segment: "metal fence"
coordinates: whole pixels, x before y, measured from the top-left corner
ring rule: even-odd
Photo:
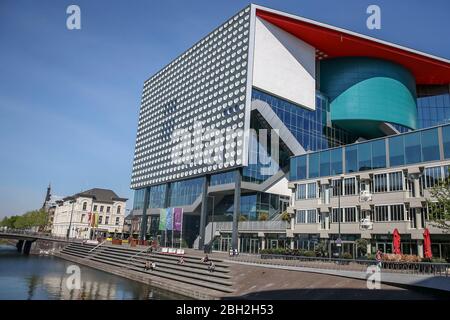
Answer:
[[[242,255],[231,257],[231,259],[242,262],[261,264],[266,264],[289,267],[298,267],[334,270],[351,271],[366,272],[369,266],[374,266],[378,263],[374,260],[354,259],[324,258],[326,257],[311,257],[287,255],[262,254],[256,255]],[[401,262],[381,261],[381,270],[385,272],[418,275],[450,276],[450,263],[407,262]]]
[[[0,237],[2,233],[3,234],[19,235],[24,236],[33,237],[41,239],[57,240],[62,241],[80,242],[84,241],[81,239],[77,239],[73,238],[67,239],[67,237],[61,236],[56,236],[48,233],[42,232],[37,232],[29,230],[4,228],[2,230],[0,227]]]

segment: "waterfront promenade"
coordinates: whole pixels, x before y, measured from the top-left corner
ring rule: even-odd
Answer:
[[[176,264],[177,257],[147,252],[145,247],[135,247],[104,245],[102,251],[93,252],[86,258],[80,250],[77,256],[63,251],[59,256],[74,262],[85,265],[164,289],[182,294],[195,299],[234,299],[238,298],[253,299],[388,299],[434,299],[441,298],[448,295],[442,292],[424,290],[424,286],[417,284],[396,282],[400,278],[386,279],[390,281],[383,281],[379,290],[369,290],[365,279],[366,274],[360,271],[352,270],[353,266],[348,264],[349,270],[326,269],[301,267],[292,265],[271,264],[270,259],[261,259],[257,256],[241,255],[237,257],[229,257],[226,253],[216,252],[209,255],[223,273],[215,272],[211,275],[206,271],[207,267],[201,265],[200,260],[205,254],[197,250],[185,249],[186,264],[182,266]],[[143,267],[148,260],[159,260],[157,272],[146,272]],[[427,280],[422,276],[395,274],[406,279]],[[428,280],[433,278],[428,276]]]

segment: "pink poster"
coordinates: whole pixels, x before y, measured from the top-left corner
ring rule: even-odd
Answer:
[[[173,212],[174,228],[175,231],[181,231],[182,227],[183,213],[183,209],[181,208],[173,208]]]

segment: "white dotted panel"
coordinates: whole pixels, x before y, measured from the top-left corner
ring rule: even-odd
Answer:
[[[131,183],[131,188],[136,189],[146,186],[231,168],[241,166],[243,162],[243,142],[244,136],[239,130],[244,130],[250,26],[250,8],[248,7],[230,19],[145,82],[142,97]],[[179,137],[174,139],[174,134],[181,132],[187,136],[192,135],[192,140],[185,141]],[[199,137],[194,134],[199,130],[203,133]],[[192,150],[186,155],[186,149]]]

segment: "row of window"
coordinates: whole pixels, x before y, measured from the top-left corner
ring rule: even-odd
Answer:
[[[80,222],[82,223],[84,222],[88,222],[87,219],[87,215],[82,213]],[[110,216],[105,216],[105,222],[104,224],[108,225],[110,222]],[[120,217],[116,217],[115,220],[115,225],[118,226],[120,225]],[[103,224],[103,216],[99,216],[99,224]]]
[[[87,202],[83,202],[82,210],[85,211],[87,211]],[[106,213],[111,213],[111,208],[110,206],[106,206]],[[116,213],[119,214],[121,213],[121,208],[120,204],[117,208]],[[98,205],[94,205],[93,207],[93,211],[96,212],[98,211]],[[102,204],[99,208],[99,212],[104,212],[104,207]]]
[[[295,157],[291,158],[290,171],[290,180],[299,180],[336,175],[344,173],[348,173],[364,171],[382,168],[386,168],[423,162],[440,160],[440,142],[442,145],[444,159],[450,159],[450,125],[445,126],[407,133],[367,142],[354,144],[334,149],[321,151]],[[440,139],[439,130],[442,130],[442,139]]]
[[[371,221],[376,222],[405,221],[409,221],[410,218],[404,204],[395,204],[391,205],[381,205],[375,206],[373,211],[370,211],[370,217]],[[332,208],[331,217],[331,223],[355,223],[360,221],[360,219],[366,217],[360,217],[360,213],[357,207],[346,207],[344,208]],[[304,209],[300,210],[296,210],[296,224],[307,224],[320,223],[328,213],[320,213],[320,210],[316,209]]]
[[[366,190],[366,185],[360,185],[359,181],[354,177],[344,178],[343,182],[339,179],[331,180],[331,185],[322,185],[319,190],[316,182],[297,184],[296,189],[296,200],[307,199],[312,199],[325,196],[325,189],[331,188],[330,195],[334,197],[338,196],[355,195],[359,194],[360,190]],[[403,171],[399,171],[395,172],[374,174],[369,191],[375,193],[391,192],[408,190],[414,186],[408,183],[407,177]],[[439,182],[450,176],[450,165],[438,166],[425,168],[421,180],[421,185],[423,189],[427,189],[433,187]],[[344,187],[342,189],[342,183]]]

